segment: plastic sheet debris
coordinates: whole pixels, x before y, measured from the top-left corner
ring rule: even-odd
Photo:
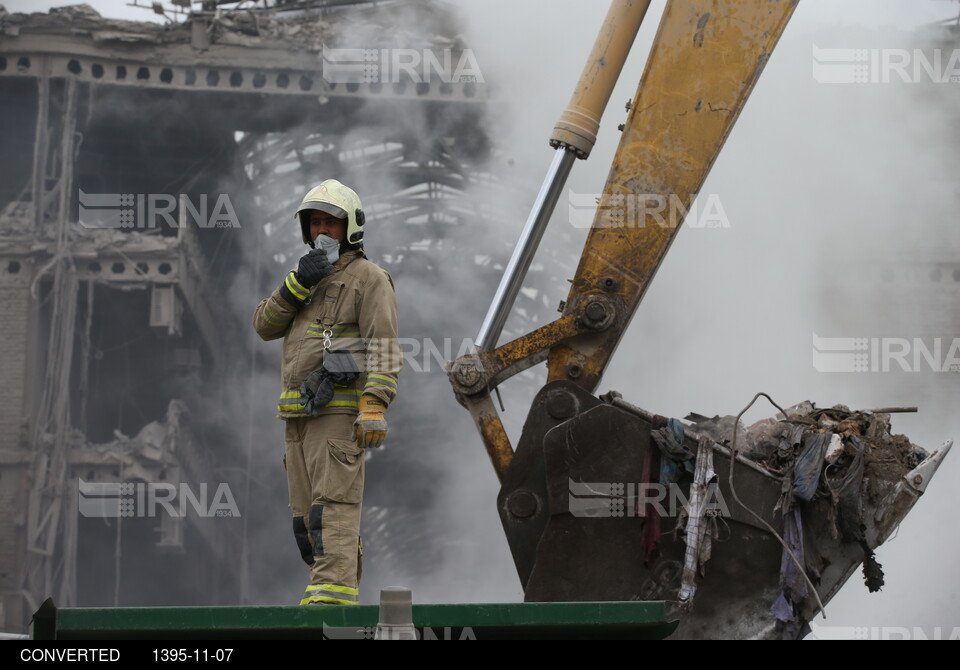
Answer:
[[[802,451],[794,464],[794,480],[793,495],[807,501],[812,500],[820,480],[827,449],[833,437],[832,433],[816,433],[807,437]]]
[[[701,436],[698,445],[694,478],[690,488],[690,496],[685,534],[686,549],[678,599],[683,609],[687,609],[691,606],[696,590],[696,576],[699,569],[701,574],[705,574],[704,565],[711,558],[713,542],[717,537],[715,502],[712,498],[717,482],[717,475],[714,471],[712,441],[708,436]]]

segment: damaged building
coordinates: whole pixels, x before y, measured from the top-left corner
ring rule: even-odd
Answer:
[[[0,368],[0,630],[21,631],[46,596],[65,606],[236,604],[250,602],[248,524],[258,511],[246,503],[259,497],[251,443],[269,439],[253,432],[273,420],[270,403],[229,383],[237,374],[276,369],[271,361],[258,361],[248,321],[251,309],[300,251],[291,209],[308,187],[333,174],[353,182],[370,202],[368,221],[392,223],[378,239],[378,262],[397,276],[418,264],[399,262],[456,242],[456,226],[487,215],[481,206],[465,207],[459,198],[469,182],[486,178],[479,169],[491,149],[479,124],[490,94],[465,57],[454,15],[428,2],[363,3],[329,0],[235,10],[232,3],[153,3],[170,16],[167,24],[110,20],[84,4],[29,15],[0,11],[0,294],[5,314],[1,334],[7,346]],[[445,56],[422,71],[391,73],[385,47],[417,52],[430,48]],[[280,426],[266,425],[275,452],[268,465],[279,473]],[[282,490],[270,514],[284,515]]]

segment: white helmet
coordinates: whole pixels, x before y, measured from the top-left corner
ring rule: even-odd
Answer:
[[[312,189],[307,193],[294,217],[299,219],[304,243],[314,247],[309,230],[309,211],[314,210],[323,211],[338,218],[347,220],[346,243],[362,245],[365,219],[360,199],[356,192],[334,179],[328,179]]]

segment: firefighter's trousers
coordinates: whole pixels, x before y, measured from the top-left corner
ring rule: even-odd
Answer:
[[[300,604],[357,604],[360,573],[360,540],[359,536],[364,478],[364,454],[353,439],[354,414],[327,414],[314,418],[286,419],[285,460],[294,533],[303,560],[310,566],[310,583]]]

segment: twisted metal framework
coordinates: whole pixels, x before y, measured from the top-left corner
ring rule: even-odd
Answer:
[[[176,184],[181,190],[202,192],[224,178],[244,192],[249,217],[270,225],[244,227],[230,243],[259,247],[255,253],[285,264],[303,248],[291,214],[307,186],[333,174],[357,186],[367,204],[369,226],[377,226],[376,259],[396,275],[436,268],[435,252],[461,252],[472,261],[484,248],[468,241],[493,220],[496,207],[469,194],[493,181],[485,169],[490,147],[482,125],[487,90],[477,84],[457,86],[444,81],[334,83],[322,79],[318,52],[290,49],[275,37],[285,29],[270,12],[259,11],[253,25],[264,29],[252,36],[238,11],[214,16],[205,8],[185,23],[153,27],[103,19],[80,7],[68,15],[0,15],[18,26],[0,36],[0,83],[32,117],[33,154],[22,184],[0,191],[0,253],[4,267],[23,269],[2,274],[5,282],[25,282],[44,298],[40,319],[52,323],[34,360],[9,382],[26,389],[34,376],[43,382],[36,395],[25,390],[23,412],[30,426],[17,445],[4,445],[0,451],[23,486],[15,492],[27,509],[25,530],[16,530],[11,519],[0,530],[19,549],[7,583],[0,584],[0,596],[8,604],[6,629],[16,629],[51,594],[60,606],[77,603],[77,521],[75,471],[83,447],[87,410],[97,397],[69,392],[90,382],[90,329],[94,285],[150,300],[158,290],[172,294],[190,323],[190,337],[211,354],[201,365],[222,370],[245,348],[239,315],[226,314],[221,288],[227,280],[223,240],[186,227],[172,236],[154,231],[82,231],[77,223],[76,189],[133,191],[148,183]],[[316,2],[277,5],[320,37],[335,21],[377,22],[378,12],[427,11],[421,2],[359,3]],[[421,44],[452,45],[455,25],[443,17],[409,29]],[[37,340],[43,326],[36,319],[24,325],[24,339]],[[186,166],[184,152],[212,157]],[[141,110],[136,115],[108,117],[117,108]],[[149,137],[140,135],[149,120],[159,124]],[[245,569],[238,597],[248,598]],[[132,175],[137,179],[128,189],[118,185]],[[180,140],[184,128],[191,129],[193,140]],[[180,323],[170,326],[169,335],[181,335]],[[142,349],[138,355],[148,360],[154,352]],[[487,257],[500,255],[494,243]],[[186,446],[178,458],[190,460]]]

